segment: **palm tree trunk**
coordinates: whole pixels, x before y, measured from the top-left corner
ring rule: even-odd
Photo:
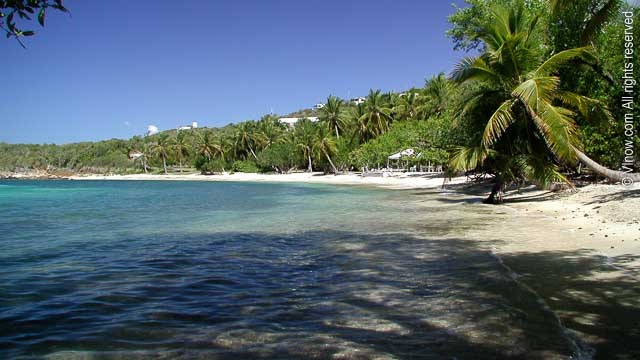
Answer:
[[[167,174],[168,174],[166,164],[166,159],[164,155],[162,157],[163,163],[164,173]]]
[[[256,160],[258,160],[258,159],[254,151],[250,145],[249,148],[249,149],[251,153]]]
[[[337,174],[337,169],[333,163],[330,157],[326,151],[323,151],[328,161],[329,162],[334,174]]]
[[[595,173],[615,182],[626,181],[640,182],[640,173],[629,173],[622,171],[618,171],[609,169],[599,164],[587,156],[587,155],[575,148],[574,149],[580,161],[581,161]]]
[[[181,174],[183,172],[182,167],[182,157],[180,157],[179,160],[179,170]]]
[[[497,179],[496,180],[492,188],[491,194],[490,194],[488,198],[483,201],[483,203],[488,204],[503,204],[504,200],[504,194],[505,186],[504,184],[501,180]]]
[[[577,157],[581,161],[595,173],[615,182],[634,182],[632,183],[640,182],[640,173],[629,173],[622,171],[611,170],[597,163],[575,147],[573,145],[572,147]],[[531,117],[535,118],[538,122],[542,123],[542,121],[534,110],[523,100],[519,99],[524,106]]]
[[[313,170],[312,166],[312,162],[311,155],[309,154],[307,154],[308,160],[308,167],[307,172],[312,172]]]

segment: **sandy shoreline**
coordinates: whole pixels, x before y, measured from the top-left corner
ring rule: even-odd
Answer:
[[[442,187],[445,183],[450,185],[463,184],[466,180],[465,176],[448,179],[439,174],[405,173],[387,177],[365,177],[355,174],[326,175],[317,172],[312,173],[270,174],[246,173],[237,173],[221,175],[211,175],[191,174],[179,175],[171,174],[167,175],[147,174],[123,175],[79,175],[67,177],[71,180],[157,180],[205,181],[256,182],[308,183],[342,185],[368,185],[399,189],[421,189]]]

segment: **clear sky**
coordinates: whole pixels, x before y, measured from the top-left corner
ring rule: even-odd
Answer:
[[[38,35],[26,40],[27,50],[23,49],[13,40],[0,39],[0,66],[4,69],[0,119],[0,141],[14,143],[60,143],[128,137],[144,133],[148,124],[155,124],[162,130],[197,121],[202,126],[222,126],[232,122],[258,118],[268,112],[286,114],[324,101],[329,94],[341,97],[366,95],[369,89],[400,90],[424,84],[424,79],[441,71],[448,72],[463,54],[452,50],[452,41],[445,36],[448,15],[453,12],[452,2],[463,7],[463,0],[188,0],[180,1],[142,0],[117,0],[101,1],[65,0],[72,16],[50,13],[44,30],[33,24]]]

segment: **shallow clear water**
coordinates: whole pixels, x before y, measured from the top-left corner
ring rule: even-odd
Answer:
[[[576,345],[536,296],[516,282],[496,258],[465,238],[466,231],[486,224],[482,212],[431,200],[430,194],[355,187],[256,183],[144,182],[1,181],[0,194],[0,358],[356,358],[548,358],[576,355]]]

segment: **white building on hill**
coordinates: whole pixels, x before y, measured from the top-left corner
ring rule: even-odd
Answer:
[[[195,129],[198,128],[198,122],[193,121],[191,125],[182,126],[177,128],[178,131],[185,130]]]
[[[351,102],[357,105],[364,103],[366,99],[363,97],[358,97],[350,99]]]
[[[305,118],[305,117],[302,117],[298,118],[280,118],[279,121],[284,124],[288,125],[289,127],[293,127],[299,121]],[[319,119],[318,117],[306,117],[306,118],[312,122],[316,122],[320,120]]]

